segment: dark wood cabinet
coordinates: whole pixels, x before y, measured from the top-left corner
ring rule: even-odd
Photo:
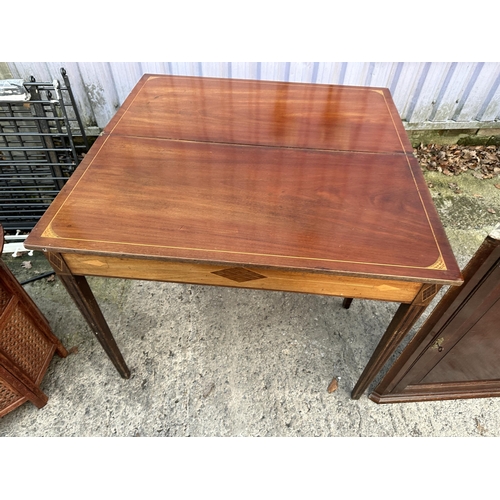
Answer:
[[[0,258],[0,418],[25,402],[30,401],[39,408],[45,405],[48,399],[39,387],[55,351],[61,357],[67,356],[67,351],[52,332],[46,319],[13,275],[4,262]],[[0,225],[1,237],[0,244],[0,254],[3,247],[3,229]]]
[[[378,403],[385,403],[487,397],[500,396],[500,223],[488,236],[463,271],[464,283],[461,287],[453,287],[447,292],[424,324],[369,398]]]

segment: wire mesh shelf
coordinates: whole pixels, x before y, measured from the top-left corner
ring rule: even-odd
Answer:
[[[0,95],[0,222],[6,231],[20,230],[27,231],[32,229],[69,178],[88,150],[89,145],[73,95],[68,77],[65,70],[61,67],[62,85],[58,79],[51,82],[37,82],[34,77],[23,83],[25,98],[18,95]]]

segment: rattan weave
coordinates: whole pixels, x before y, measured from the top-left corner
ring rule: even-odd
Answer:
[[[48,357],[51,353],[52,344],[34,324],[20,306],[16,307],[0,335],[0,350],[28,375],[31,380],[35,382],[46,362]]]
[[[15,402],[22,398],[22,396],[16,392],[7,384],[0,379],[0,413],[5,409],[12,405]]]
[[[38,408],[44,407],[48,398],[40,389],[40,384],[54,352],[63,357],[67,357],[67,352],[62,344],[51,331],[46,319],[3,261],[0,258],[0,418],[27,401],[31,401]],[[0,254],[3,247],[3,238],[0,238]],[[0,224],[0,235],[4,230]]]

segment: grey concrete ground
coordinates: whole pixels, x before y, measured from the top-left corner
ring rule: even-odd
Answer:
[[[121,379],[57,279],[51,282],[44,279],[25,286],[66,347],[78,350],[66,359],[54,358],[40,388],[49,396],[48,404],[38,411],[29,401],[0,420],[0,436],[500,436],[500,398],[380,405],[368,399],[369,390],[359,401],[350,400],[350,392],[396,309],[396,304],[356,300],[348,311],[343,309],[339,298],[299,294],[98,278],[89,280],[132,373],[130,381]],[[498,220],[500,212],[500,192],[494,185],[499,179],[479,180],[465,174],[451,179],[462,186],[459,195],[448,187],[449,179],[441,174],[427,174],[434,199],[459,262],[462,268]],[[14,258],[3,256],[20,281],[50,269],[42,254]],[[339,378],[339,389],[331,395],[325,390],[334,376]],[[34,265],[28,270],[21,266],[27,259]],[[370,388],[375,388],[380,375]]]

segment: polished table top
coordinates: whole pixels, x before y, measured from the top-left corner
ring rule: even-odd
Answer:
[[[460,283],[462,277],[388,89],[157,75],[144,75],[28,238],[26,246],[47,251],[284,269],[443,284]]]

